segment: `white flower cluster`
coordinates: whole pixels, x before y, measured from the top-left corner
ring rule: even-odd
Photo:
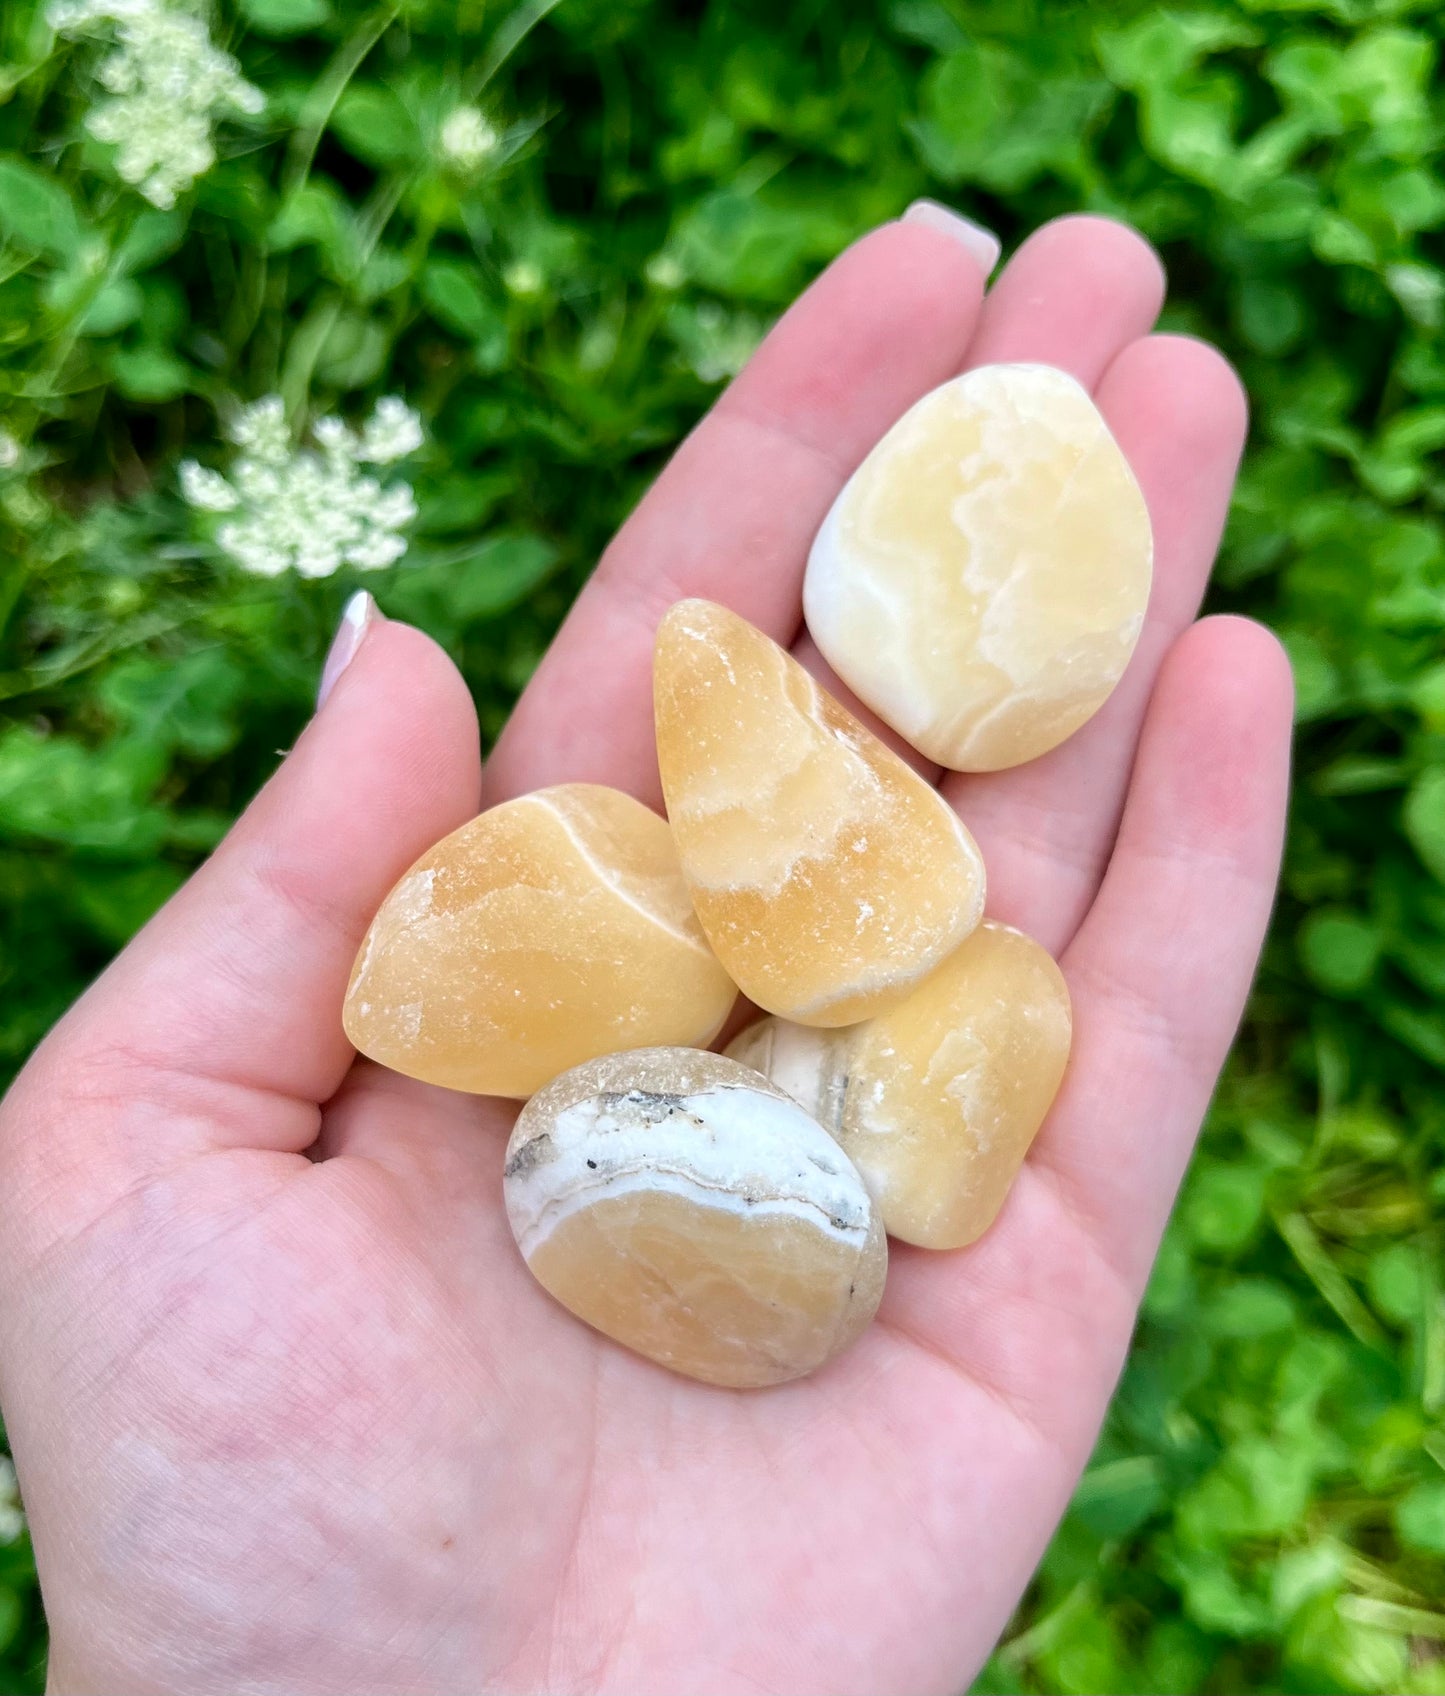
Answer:
[[[23,453],[20,443],[9,431],[0,426],[0,472],[15,469],[20,463]]]
[[[272,577],[291,569],[310,579],[332,575],[344,564],[366,571],[391,566],[406,550],[407,542],[399,532],[417,515],[412,488],[401,481],[384,486],[360,467],[391,464],[414,452],[424,440],[419,417],[398,397],[383,398],[360,434],[333,416],[319,420],[312,431],[319,451],[294,446],[279,396],[255,402],[238,416],[229,433],[240,451],[228,477],[187,460],[180,469],[182,491],[191,505],[205,511],[236,514],[217,531],[217,544],[242,570]]]
[[[0,1546],[15,1541],[25,1528],[25,1519],[19,1504],[15,1471],[8,1457],[0,1455]]]
[[[691,309],[677,308],[670,316],[670,329],[686,362],[703,382],[711,384],[736,376],[754,353],[764,334],[764,325],[751,314],[728,312],[714,302],[705,302]]]
[[[459,106],[451,111],[441,125],[438,139],[441,158],[445,166],[464,174],[474,174],[496,153],[501,144],[501,135],[480,110],[471,106]]]
[[[105,30],[113,34],[115,49],[100,65],[97,78],[110,95],[93,106],[85,122],[92,136],[117,146],[116,167],[122,178],[158,207],[167,208],[216,162],[212,131],[219,115],[229,110],[254,116],[264,108],[264,95],[242,77],[236,60],[213,45],[205,21],[168,0],[55,0],[46,15],[53,29],[72,36]]]

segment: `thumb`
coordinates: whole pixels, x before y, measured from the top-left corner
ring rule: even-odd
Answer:
[[[49,1145],[44,1155],[72,1173],[106,1168],[127,1182],[208,1146],[303,1150],[316,1136],[319,1105],[337,1089],[355,1055],[340,1025],[342,1000],[355,952],[374,912],[393,883],[421,852],[476,811],[480,784],[479,726],[466,686],[448,657],[425,634],[381,617],[369,595],[351,602],[323,676],[323,703],[296,745],[208,862],[133,941],[42,1045],[6,1105],[0,1155],[34,1123]],[[67,1149],[55,1144],[78,1136],[85,1146]]]

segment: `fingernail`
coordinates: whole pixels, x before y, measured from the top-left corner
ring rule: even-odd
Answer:
[[[937,230],[957,241],[977,260],[986,276],[992,274],[1001,253],[1001,243],[992,231],[957,212],[932,200],[921,199],[912,203],[902,215],[902,221],[911,222]]]
[[[324,705],[339,678],[354,658],[371,626],[383,618],[370,592],[362,590],[353,594],[346,604],[338,629],[325,659],[318,691],[317,708]]]

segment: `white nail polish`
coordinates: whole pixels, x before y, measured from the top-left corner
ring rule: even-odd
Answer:
[[[902,221],[916,223],[939,231],[957,241],[977,260],[986,276],[990,275],[997,264],[1001,251],[1001,243],[992,231],[957,212],[934,201],[921,199],[912,203],[902,215]]]
[[[382,616],[370,592],[360,590],[353,594],[346,604],[338,629],[325,659],[318,691],[317,709],[325,703],[340,676],[355,656],[368,630]]]

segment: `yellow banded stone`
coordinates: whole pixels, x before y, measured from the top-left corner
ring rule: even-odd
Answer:
[[[761,1007],[808,1025],[850,1024],[897,1002],[974,928],[985,897],[983,863],[973,839],[937,792],[826,693],[790,655],[739,616],[706,600],[686,600],[671,608],[659,628],[655,657],[655,696],[658,757],[668,813],[698,918],[718,957],[738,985]]]
[[[360,948],[345,1001],[344,1026],[356,1048],[398,1072],[459,1090],[523,1098],[581,1060],[643,1044],[707,1044],[725,1021],[737,993],[696,922],[667,823],[631,796],[602,786],[569,783],[504,803],[456,830],[420,858],[387,896]]]
[[[976,1240],[991,1224],[1059,1088],[1072,1042],[1070,1001],[1062,973],[1043,947],[1017,930],[986,919],[962,946],[894,1010],[849,1029],[823,1032],[769,1017],[738,1034],[726,1052],[784,1089],[835,1136],[863,1175],[879,1205],[889,1235],[931,1249],[957,1248]]]
[[[980,367],[939,387],[913,406],[878,443],[843,489],[815,540],[805,577],[804,604],[809,630],[835,672],[883,721],[936,762],[959,771],[994,771],[1029,760],[1059,745],[1098,710],[1121,678],[1142,627],[1151,582],[1152,540],[1148,509],[1127,462],[1088,393],[1069,375],[1048,366],[1017,364]]]

